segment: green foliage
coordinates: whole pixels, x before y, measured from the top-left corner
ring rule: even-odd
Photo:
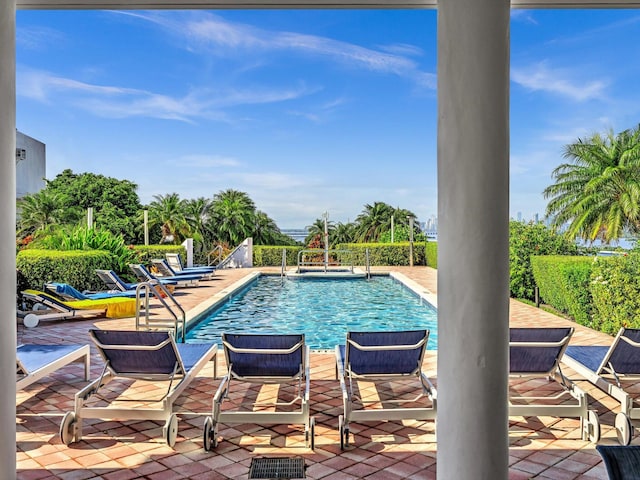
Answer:
[[[571,256],[532,256],[531,261],[533,274],[540,291],[540,296],[543,301],[557,310],[570,316],[579,324],[590,326],[592,305],[591,290],[591,274],[594,257]]]
[[[94,207],[94,226],[110,230],[114,234],[123,236],[126,243],[134,243],[138,237],[141,226],[137,220],[137,214],[141,207],[137,192],[137,185],[129,180],[121,180],[92,173],[86,173],[74,174],[71,169],[67,169],[48,182],[44,190],[62,198],[61,208],[65,211],[65,224],[76,224],[85,218],[89,207]]]
[[[104,289],[104,286],[95,273],[95,269],[115,269],[114,258],[110,252],[97,250],[81,251],[74,250],[70,251],[61,251],[28,249],[19,252],[16,261],[17,268],[22,274],[29,288],[41,290],[46,282],[62,282],[70,284],[79,290],[91,290]]]
[[[181,245],[153,245],[143,246],[137,245],[139,246],[132,246],[136,256],[136,263],[141,263],[148,266],[151,264],[151,260],[156,259],[162,259],[166,258],[165,253],[179,253],[184,262],[186,259],[186,249]]]
[[[31,244],[32,248],[66,251],[73,250],[99,250],[108,251],[113,255],[114,265],[113,269],[120,273],[128,269],[128,264],[133,262],[137,258],[131,247],[125,245],[123,238],[119,235],[115,235],[108,230],[103,228],[89,228],[82,226],[73,228],[63,228],[56,231],[45,237],[38,239]]]
[[[254,246],[253,253],[253,263],[254,267],[277,266],[282,266],[282,253],[283,249],[286,249],[286,261],[287,266],[296,266],[298,252],[306,248],[301,246]]]
[[[593,265],[591,291],[593,298],[594,310],[592,328],[614,335],[622,327],[640,328],[640,254],[633,253],[628,256],[610,257],[598,257]]]
[[[512,297],[533,300],[535,283],[531,266],[531,255],[575,255],[578,250],[574,243],[557,234],[542,224],[526,224],[511,220],[509,229],[510,293]]]
[[[373,266],[409,266],[410,250],[409,242],[403,242],[401,243],[388,244],[372,243],[360,243],[340,244],[335,248],[352,251],[350,260],[355,265],[366,265],[366,249],[369,249],[369,263]],[[414,266],[426,265],[426,259],[425,252],[426,242],[414,242]]]
[[[425,246],[426,264],[428,266],[437,269],[437,249],[438,245],[437,242],[427,242]]]

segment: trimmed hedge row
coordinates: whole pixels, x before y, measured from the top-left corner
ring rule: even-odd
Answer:
[[[51,281],[68,283],[79,290],[91,290],[104,289],[104,286],[95,273],[95,269],[117,269],[117,261],[110,252],[98,250],[78,250],[64,251],[28,249],[19,252],[16,259],[16,265],[28,284],[28,288],[42,290],[44,284]]]
[[[345,264],[351,264],[361,266],[366,265],[366,249],[369,249],[369,260],[371,266],[396,266],[409,265],[410,246],[408,241],[391,244],[383,244],[377,243],[365,244],[361,243],[353,244],[339,244],[335,249],[340,250],[349,250],[349,253],[338,253],[338,260]],[[254,267],[277,266],[282,266],[282,250],[286,248],[287,266],[297,266],[297,256],[299,251],[307,249],[306,247],[294,246],[254,246],[253,253],[253,263]],[[427,246],[432,244],[429,242],[414,242],[414,266],[427,265]],[[434,263],[437,267],[437,245],[430,248],[434,259]]]
[[[591,276],[593,257],[571,256],[554,256],[531,256],[531,263],[535,282],[539,288],[540,298],[547,304],[552,306],[559,311],[572,317],[577,322],[587,326],[590,322],[592,306],[592,299],[590,291]]]
[[[134,246],[133,248],[138,256],[138,262],[146,265],[150,264],[152,259],[164,259],[166,253],[179,253],[184,261],[186,261],[186,249],[181,245],[150,245],[144,246]]]
[[[540,294],[545,303],[570,316],[578,323],[609,334],[615,334],[622,327],[640,328],[640,253],[633,253],[627,256],[615,257],[589,257],[535,256],[531,257],[535,280],[540,289]]]

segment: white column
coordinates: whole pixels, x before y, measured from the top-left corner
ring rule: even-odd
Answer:
[[[508,475],[508,301],[509,103],[509,34],[510,0],[440,0],[438,11],[438,362],[437,478],[445,480],[506,480]]]
[[[0,319],[3,323],[0,339],[0,479],[12,479],[16,477],[15,378],[14,374],[16,343],[16,319],[15,299],[16,285],[15,262],[15,204],[16,186],[15,151],[16,145],[15,110],[15,0],[0,1],[0,206],[0,283]]]

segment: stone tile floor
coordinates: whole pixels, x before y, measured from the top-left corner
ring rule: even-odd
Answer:
[[[332,353],[312,353],[311,409],[316,421],[316,447],[314,452],[305,446],[303,426],[261,426],[250,424],[221,426],[219,447],[211,453],[203,450],[202,428],[205,417],[210,414],[213,395],[218,383],[213,377],[213,367],[209,364],[178,400],[175,407],[180,419],[177,443],[174,448],[167,447],[162,437],[162,424],[151,421],[133,421],[123,422],[86,420],[82,440],[69,446],[61,443],[58,432],[62,416],[73,408],[73,394],[85,385],[80,364],[71,365],[16,393],[17,475],[19,479],[217,479],[247,479],[251,458],[263,456],[302,456],[306,465],[306,479],[435,479],[437,446],[433,421],[378,422],[352,423],[350,446],[344,451],[340,450],[337,426],[342,407],[339,383],[335,378],[335,361]],[[581,440],[579,420],[546,417],[511,417],[510,422],[510,479],[605,479],[606,473],[593,444]],[[32,330],[18,324],[18,343],[90,343],[87,332],[90,327],[133,329],[133,319],[117,320],[94,319],[87,320],[44,322]],[[177,298],[187,311],[250,273],[245,269],[219,271],[215,279],[200,287],[177,291]],[[578,381],[579,385],[590,393],[591,407],[599,412],[602,428],[602,443],[617,444],[613,427],[615,401],[586,382]],[[512,326],[558,326],[567,324],[567,320],[512,300],[510,314]],[[426,267],[393,268],[436,294],[436,271]],[[576,330],[572,343],[609,345],[611,338],[575,324]],[[436,355],[428,351],[424,370],[433,378],[436,372]],[[96,378],[101,370],[101,360],[92,346],[92,377]],[[363,384],[362,392],[384,397],[388,392]],[[538,382],[521,382],[517,388],[521,391],[540,386]],[[252,394],[248,391],[234,393],[242,397]],[[389,384],[385,388],[396,389],[397,385]],[[219,353],[219,362],[224,362],[223,354]]]

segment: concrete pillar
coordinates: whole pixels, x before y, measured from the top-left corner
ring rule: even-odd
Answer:
[[[0,206],[0,283],[0,319],[3,323],[0,339],[0,430],[2,437],[0,444],[0,479],[16,479],[15,418],[15,386],[16,316],[15,299],[16,285],[15,262],[15,202],[16,198],[15,153],[16,138],[15,119],[15,0],[0,1]]]
[[[508,305],[509,109],[509,36],[510,0],[440,0],[438,8],[438,313],[438,373],[437,478],[445,480],[499,480],[508,478]]]

